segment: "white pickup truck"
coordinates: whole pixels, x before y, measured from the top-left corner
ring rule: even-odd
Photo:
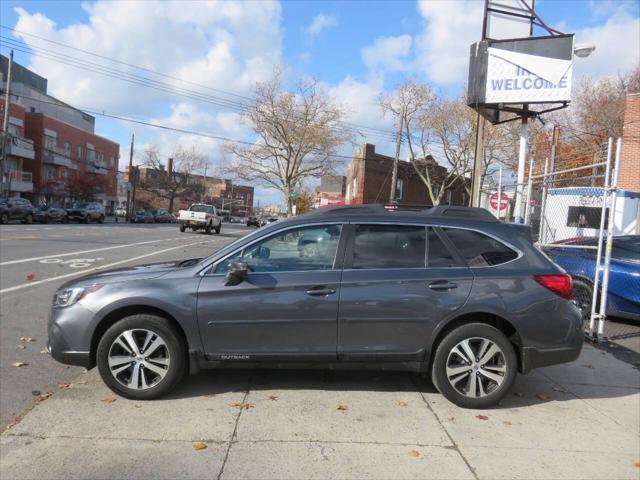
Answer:
[[[220,233],[222,220],[217,214],[216,208],[212,205],[206,204],[193,204],[186,210],[179,210],[178,220],[180,231],[184,233],[187,228],[191,228],[193,232],[199,229],[204,229],[207,234],[211,234],[212,229],[216,234]]]

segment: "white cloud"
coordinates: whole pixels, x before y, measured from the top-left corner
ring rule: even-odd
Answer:
[[[377,38],[372,45],[365,47],[361,50],[362,57],[364,62],[371,71],[386,71],[390,72],[407,70],[410,65],[408,57],[411,52],[412,38],[408,33],[400,36],[382,37]]]
[[[313,19],[311,23],[305,30],[309,36],[316,36],[320,34],[324,29],[338,26],[338,19],[334,16],[322,14],[317,14]]]
[[[209,87],[246,94],[256,82],[270,73],[273,65],[281,62],[281,8],[278,2],[164,2],[160,1],[118,2],[99,1],[91,4],[82,4],[88,16],[87,21],[60,28],[45,15],[27,12],[24,8],[17,8],[18,20],[15,29],[66,44],[79,47],[104,56],[147,68]],[[151,115],[155,106],[171,101],[180,101],[179,97],[70,66],[34,55],[29,68],[48,78],[50,93],[72,104],[131,114]],[[168,83],[177,88],[195,90],[204,95],[225,96],[219,92],[155,76],[76,51],[49,44],[27,35],[15,34],[31,46],[51,49],[81,59]]]

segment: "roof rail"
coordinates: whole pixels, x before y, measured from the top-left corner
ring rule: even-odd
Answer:
[[[475,220],[495,222],[500,222],[497,218],[487,210],[483,208],[459,206],[439,205],[440,206],[435,206],[425,212],[427,215],[432,216],[456,218],[466,218]]]
[[[359,204],[355,205],[344,205],[322,208],[306,213],[307,216],[323,216],[335,214],[392,214],[395,212],[414,212],[417,214],[427,215],[431,217],[445,217],[480,221],[499,222],[499,220],[487,210],[482,208],[444,205],[431,207],[423,205],[395,205],[373,204]]]

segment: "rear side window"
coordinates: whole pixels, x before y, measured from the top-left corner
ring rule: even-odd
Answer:
[[[425,268],[426,230],[424,226],[395,225],[357,225],[355,232],[352,269],[361,269],[404,268]]]
[[[471,267],[477,267],[497,265],[505,263],[518,257],[516,252],[502,243],[490,237],[479,232],[453,228],[442,228],[466,262]]]
[[[428,267],[433,268],[440,268],[457,267],[458,265],[451,252],[437,234],[433,228],[428,228]]]

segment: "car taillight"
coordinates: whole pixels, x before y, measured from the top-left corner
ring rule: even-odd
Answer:
[[[559,274],[555,275],[538,275],[534,276],[535,281],[556,294],[568,300],[572,300],[572,279],[570,275],[566,274]]]

